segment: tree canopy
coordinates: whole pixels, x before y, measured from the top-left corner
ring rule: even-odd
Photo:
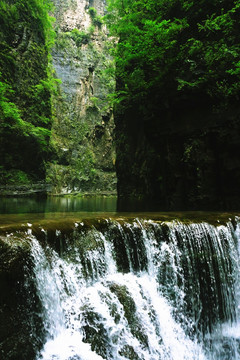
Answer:
[[[240,56],[239,23],[240,0],[201,0],[197,1],[187,0],[109,0],[109,12],[107,19],[112,34],[119,39],[116,49],[116,75],[118,79],[118,102],[123,99],[141,104],[147,96],[162,98],[161,102],[167,104],[178,97],[182,97],[190,93],[203,93],[221,106],[226,106],[232,101],[238,99],[240,87]]]
[[[111,35],[116,38],[115,54],[117,84],[115,98],[116,150],[117,156],[116,163],[119,199],[143,199],[144,204],[158,203],[158,209],[204,209],[237,208],[239,201],[240,164],[238,158],[239,150],[240,108],[239,104],[240,88],[240,53],[239,24],[240,0],[108,0],[109,11],[107,20]]]

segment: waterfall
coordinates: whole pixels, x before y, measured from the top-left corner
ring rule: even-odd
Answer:
[[[130,221],[109,219],[96,222],[90,226],[82,222],[75,223],[74,229],[66,234],[57,230],[51,238],[43,229],[41,236],[30,234],[31,242],[31,254],[33,261],[33,275],[39,298],[42,304],[42,319],[45,329],[45,336],[42,349],[37,356],[37,360],[86,360],[105,359],[124,360],[128,359],[139,360],[240,360],[240,290],[239,281],[240,267],[239,258],[240,223],[238,219],[221,226],[216,226],[205,223],[162,222],[154,220],[137,219]]]

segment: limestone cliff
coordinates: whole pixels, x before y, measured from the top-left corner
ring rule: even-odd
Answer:
[[[52,52],[54,68],[57,76],[61,81],[57,94],[54,98],[55,118],[52,130],[52,145],[55,151],[55,157],[48,166],[47,181],[53,185],[52,193],[93,192],[115,192],[116,180],[114,165],[115,161],[115,155],[113,143],[113,131],[114,125],[112,111],[107,102],[107,95],[114,90],[115,83],[112,76],[107,75],[106,71],[112,60],[109,54],[109,41],[107,41],[107,30],[101,19],[105,10],[105,0],[54,0],[55,6],[55,11],[54,15],[56,19],[55,29],[57,34],[56,41]]]

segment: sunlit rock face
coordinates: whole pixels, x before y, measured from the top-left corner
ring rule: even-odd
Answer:
[[[115,192],[116,185],[115,166],[115,153],[113,143],[113,132],[114,126],[112,110],[107,100],[108,94],[113,92],[115,85],[114,78],[105,71],[112,66],[112,60],[109,54],[109,50],[112,45],[107,37],[107,30],[101,19],[105,12],[105,0],[90,1],[86,0],[55,0],[55,11],[54,15],[56,19],[55,28],[57,35],[55,44],[52,52],[53,60],[53,66],[57,78],[62,80],[54,99],[55,115],[52,140],[55,151],[55,157],[48,167],[47,181],[53,185],[53,193],[92,192]]]

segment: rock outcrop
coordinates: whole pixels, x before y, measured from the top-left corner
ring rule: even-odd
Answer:
[[[206,101],[199,96],[197,99],[191,98],[163,111],[159,104],[159,110],[152,119],[144,120],[141,114],[134,109],[124,108],[115,115],[117,147],[116,145],[117,159],[116,164],[118,180],[119,210],[134,210],[138,209],[153,210],[213,210],[217,211],[224,210],[238,210],[240,195],[240,164],[239,157],[240,145],[239,141],[240,117],[239,109],[235,106],[219,114],[214,113]]]
[[[30,278],[27,279],[26,275],[31,271],[32,263],[30,253],[31,249],[29,240],[26,235],[20,233],[16,234],[0,235],[0,263],[1,261],[0,278],[1,289],[0,296],[0,358],[10,360],[26,360],[24,359],[35,360],[37,352],[41,347],[40,333],[37,329],[41,324],[41,319],[38,314],[40,305],[34,283]],[[41,336],[44,337],[42,332]]]
[[[55,45],[52,52],[54,68],[57,76],[61,81],[57,94],[54,98],[55,116],[53,127],[52,144],[55,151],[55,158],[48,166],[47,181],[53,185],[52,193],[115,192],[116,185],[115,164],[115,153],[113,143],[113,133],[114,125],[112,110],[107,101],[108,94],[113,92],[115,84],[113,76],[108,74],[106,70],[112,66],[112,60],[109,54],[109,39],[107,42],[107,30],[101,19],[105,11],[105,0],[77,0],[71,1],[55,0],[55,11],[56,23],[55,27],[57,35]]]

